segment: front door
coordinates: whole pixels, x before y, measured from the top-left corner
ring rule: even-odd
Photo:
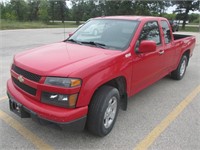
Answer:
[[[133,61],[133,69],[132,84],[133,94],[137,93],[138,92],[149,85],[156,81],[160,79],[163,73],[164,66],[163,57],[164,59],[164,54],[162,42],[161,40],[159,26],[157,21],[149,21],[144,25],[140,35],[137,42],[135,50],[136,52],[136,54]],[[138,47],[142,40],[152,40],[156,42],[157,46],[156,51],[147,53],[137,53]]]

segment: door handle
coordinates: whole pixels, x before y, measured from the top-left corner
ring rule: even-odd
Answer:
[[[164,50],[160,50],[158,53],[161,55],[165,54],[164,53]]]

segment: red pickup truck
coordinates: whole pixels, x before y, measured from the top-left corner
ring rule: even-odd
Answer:
[[[15,55],[11,69],[11,78],[7,83],[7,92],[9,99],[10,110],[17,114],[22,118],[31,117],[40,122],[48,122],[55,123],[62,127],[69,127],[82,130],[85,126],[90,132],[99,136],[105,136],[111,131],[115,123],[119,108],[126,111],[128,98],[167,75],[169,74],[174,79],[179,80],[183,78],[187,66],[195,45],[195,36],[173,34],[169,23],[167,19],[160,17],[122,16],[112,16],[110,17],[102,17],[91,19],[73,33],[64,41],[23,52]]]

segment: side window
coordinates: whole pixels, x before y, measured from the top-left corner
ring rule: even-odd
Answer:
[[[161,21],[162,31],[163,29],[165,42],[167,44],[171,42],[171,38],[169,25],[168,25],[167,21]]]
[[[139,39],[139,43],[143,40],[151,40],[155,41],[157,45],[160,45],[161,44],[161,40],[160,36],[159,27],[157,21],[150,21],[152,22],[147,22],[144,26],[140,35]]]

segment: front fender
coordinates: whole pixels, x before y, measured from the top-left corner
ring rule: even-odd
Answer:
[[[129,88],[127,87],[132,87],[129,85],[131,82],[131,75],[132,71],[131,62],[127,60],[126,64],[120,63],[113,65],[95,73],[92,75],[86,77],[83,81],[81,89],[79,95],[76,107],[80,107],[89,105],[90,101],[91,100],[94,93],[97,89],[109,81],[118,77],[122,76],[126,79],[127,83],[127,85],[126,89],[127,89],[127,93],[129,93]]]

